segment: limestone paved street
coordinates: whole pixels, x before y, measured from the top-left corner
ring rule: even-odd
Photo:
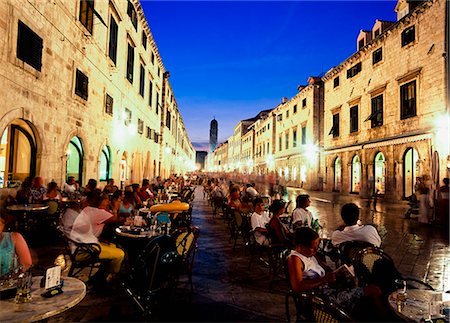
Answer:
[[[191,295],[187,282],[182,282],[166,303],[159,305],[151,321],[284,321],[284,297],[285,285],[281,280],[270,294],[268,290],[269,284],[268,268],[260,261],[256,260],[248,271],[249,255],[241,244],[234,251],[229,240],[229,233],[223,220],[219,215],[213,215],[207,201],[203,199],[202,187],[197,187],[193,215],[193,224],[200,228],[199,246],[194,268],[194,279],[195,291]],[[378,228],[383,239],[382,248],[391,255],[402,274],[425,279],[436,289],[450,289],[450,250],[444,231],[432,226],[419,226],[417,220],[403,218],[406,207],[402,205],[385,205],[378,203],[375,211],[366,207],[366,202],[350,196],[339,196],[331,193],[311,192],[312,200],[311,208],[319,213],[321,221],[329,232],[340,223],[339,209],[341,204],[355,199],[362,208],[362,221],[366,223],[374,223]],[[89,290],[84,300],[76,307],[48,320],[50,322],[83,321],[143,321],[130,299],[125,295],[118,285],[110,292]],[[53,254],[57,254],[60,250],[56,247],[35,250],[35,257],[40,259],[39,264],[45,266]],[[290,197],[298,193],[298,190],[289,190]]]

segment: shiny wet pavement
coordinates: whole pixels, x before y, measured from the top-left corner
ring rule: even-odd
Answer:
[[[277,283],[273,291],[269,292],[269,278],[267,266],[258,260],[253,262],[249,270],[249,254],[244,246],[238,245],[233,251],[233,246],[229,241],[229,232],[223,219],[218,215],[213,215],[209,206],[203,196],[203,188],[197,187],[192,223],[200,228],[197,257],[195,261],[193,278],[195,289],[190,293],[187,279],[181,282],[178,289],[172,293],[164,303],[158,305],[150,321],[242,321],[275,322],[284,321],[284,292],[287,286],[281,281]],[[343,203],[354,200],[362,207],[362,222],[376,225],[383,239],[382,248],[392,256],[401,273],[424,279],[437,289],[450,289],[450,250],[444,232],[436,227],[419,225],[416,220],[403,219],[403,214],[406,209],[404,205],[378,203],[376,210],[366,207],[366,203],[352,196],[341,196],[331,193],[311,192],[312,202],[311,208],[316,211],[328,234],[341,222],[339,212],[340,207]],[[81,321],[139,321],[148,320],[141,317],[130,299],[117,285],[113,290],[103,291],[90,290],[84,300],[75,308],[48,320],[52,322]],[[290,196],[294,199],[299,190],[289,190]],[[46,257],[41,255],[42,263]]]

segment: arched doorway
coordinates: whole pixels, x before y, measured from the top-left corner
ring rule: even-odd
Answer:
[[[337,157],[334,162],[334,185],[333,190],[336,191],[340,191],[341,189],[341,161],[340,157]]]
[[[355,193],[359,193],[360,192],[361,172],[361,166],[360,159],[358,155],[355,155],[352,160],[351,169],[351,175],[352,173],[351,180],[351,192]]]
[[[403,185],[404,189],[404,198],[410,197],[410,196],[415,193],[414,187],[416,179],[418,175],[419,169],[418,162],[419,158],[418,153],[414,148],[408,148],[405,152],[403,159],[403,175],[404,181]]]
[[[100,167],[99,171],[100,177],[100,181],[106,181],[110,179],[111,159],[110,148],[106,145],[104,145],[100,157]]]
[[[386,174],[385,159],[383,153],[379,152],[375,155],[374,164],[374,177],[375,183],[374,188],[375,192],[373,192],[377,195],[384,195],[385,193],[385,178]]]
[[[35,135],[30,125],[26,120],[18,119],[12,122],[4,131],[1,138],[0,151],[0,188],[7,187],[17,187],[27,177],[34,177],[36,174],[36,162],[37,148]]]
[[[74,135],[70,141],[67,150],[66,174],[67,177],[66,180],[69,176],[73,176],[80,186],[83,186],[82,180],[83,176],[83,165],[84,153],[83,146],[82,142],[80,138]]]

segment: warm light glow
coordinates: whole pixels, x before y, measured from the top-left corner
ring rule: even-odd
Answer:
[[[310,165],[310,166],[314,166],[316,163],[318,159],[318,154],[319,150],[317,146],[311,143],[306,143],[308,144],[303,145],[303,153],[307,160]]]
[[[130,135],[135,135],[137,132],[137,126],[134,124],[130,124],[128,127],[128,131]]]
[[[437,150],[441,156],[446,156],[450,154],[450,116],[446,115],[436,117],[434,124],[435,134],[435,146]]]

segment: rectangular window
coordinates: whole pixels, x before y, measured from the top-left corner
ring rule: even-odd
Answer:
[[[297,130],[293,130],[293,146],[294,148],[297,147]]]
[[[415,26],[413,25],[404,30],[401,35],[401,43],[402,47],[407,45],[410,43],[414,42],[415,38]]]
[[[373,65],[374,65],[382,60],[382,48],[378,48],[380,49],[375,50],[372,55],[372,59]]]
[[[76,73],[75,90],[75,94],[82,98],[85,100],[89,99],[88,98],[88,77],[79,70],[77,68]]]
[[[301,132],[302,130],[302,145],[305,145],[306,143],[306,126],[303,126]]]
[[[404,119],[416,116],[416,80],[414,80],[405,84],[400,87],[400,93],[401,113],[401,119]]]
[[[18,24],[17,52],[16,54],[19,59],[27,63],[36,69],[36,70],[41,71],[42,63],[42,57],[43,39],[40,37],[21,21],[19,19]]]
[[[140,119],[138,119],[138,132],[139,134],[143,134],[144,128],[144,121]]]
[[[282,149],[282,135],[279,135],[279,151],[283,150]]]
[[[134,48],[129,42],[128,44],[128,50],[127,55],[128,53],[127,60],[127,78],[131,84],[132,82],[133,84],[134,65]]]
[[[305,97],[302,101],[302,108],[305,108],[307,104],[307,101]]]
[[[117,51],[118,31],[118,25],[112,15],[110,17],[109,40],[108,55],[112,61],[116,64],[117,56]]]
[[[267,154],[269,154],[269,146],[270,148],[269,142],[267,142]]]
[[[364,39],[360,39],[362,40],[359,40],[358,45],[358,49],[360,49],[364,47],[365,43]]]
[[[124,122],[125,126],[127,126],[131,124],[132,116],[132,111],[127,108],[125,108],[125,117]]]
[[[105,103],[105,112],[110,115],[112,116],[113,114],[113,98],[108,94],[106,94]]]
[[[170,111],[167,111],[166,120],[166,127],[170,129],[171,129],[171,115]]]
[[[159,65],[157,71],[157,76],[160,77],[160,75],[161,71]]]
[[[80,0],[80,7],[79,20],[82,24],[89,32],[91,35],[93,30],[94,0]]]
[[[137,14],[133,4],[129,1],[128,0],[127,12],[128,16],[129,16],[132,23],[136,31],[137,29]]]
[[[293,110],[293,114],[297,113],[297,105],[294,105]]]
[[[286,118],[289,118],[289,110],[287,110],[286,113]]]
[[[329,135],[332,135],[333,137],[334,138],[339,136],[339,113],[337,113],[333,115],[333,124],[331,129],[329,133]]]
[[[277,121],[282,121],[283,117],[283,116],[284,115],[280,114],[278,115],[277,116]]]
[[[380,34],[380,29],[379,28],[375,30],[374,33],[374,38],[378,37]]]
[[[340,81],[339,76],[338,76],[334,78],[333,83],[334,86],[333,87],[335,88],[339,86],[340,85]]]
[[[151,80],[149,78],[149,105],[151,109],[153,102],[153,84]]]
[[[285,149],[289,149],[289,133],[287,133],[289,132],[285,133]]]
[[[383,95],[379,95],[371,99],[371,128],[373,128],[384,125],[383,124]]]
[[[358,74],[362,69],[362,66],[361,62],[360,62],[356,64],[349,69],[347,71],[347,78],[351,78]]]
[[[144,97],[145,85],[145,70],[143,65],[141,63],[140,68],[140,80],[139,89],[139,93],[141,97]]]
[[[153,51],[151,53],[151,61],[152,65],[154,65],[155,55]]]
[[[159,94],[157,91],[156,96],[156,114],[159,114]]]
[[[268,123],[267,126],[267,130],[271,129],[270,128],[270,123]]]
[[[151,139],[151,132],[152,134],[151,129],[150,127],[146,127],[146,137],[147,139]]]
[[[143,30],[142,32],[142,45],[144,48],[145,50],[147,47],[147,36],[145,32]]]
[[[350,108],[350,133],[357,132],[358,130],[358,106],[354,106]]]

